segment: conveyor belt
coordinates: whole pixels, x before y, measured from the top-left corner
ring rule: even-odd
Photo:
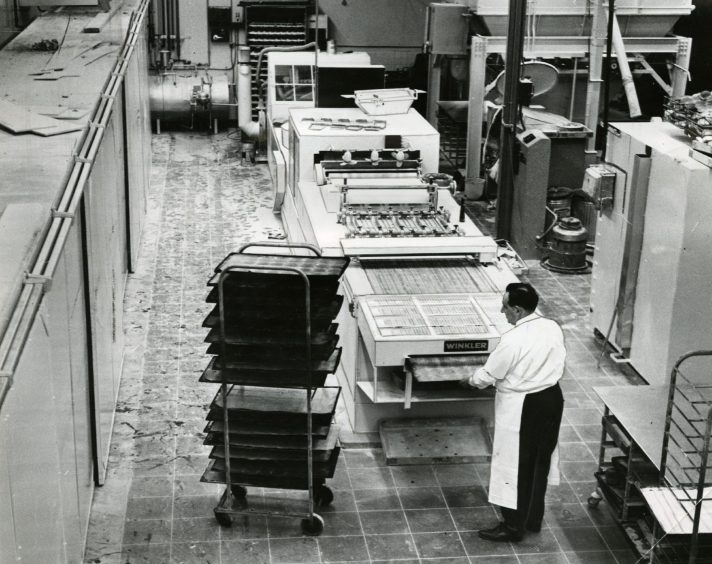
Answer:
[[[498,288],[491,280],[484,269],[477,265],[472,259],[404,259],[402,260],[363,260],[361,264],[375,293],[380,294],[411,294],[446,293],[466,293],[497,292]]]

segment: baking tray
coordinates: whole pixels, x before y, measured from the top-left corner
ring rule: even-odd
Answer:
[[[277,425],[301,425],[306,421],[306,390],[296,388],[275,388],[251,386],[234,386],[228,396],[228,421],[239,422],[265,423]],[[314,389],[312,399],[312,422],[318,425],[329,425],[333,416],[340,391],[340,387],[323,387]],[[206,419],[219,421],[223,420],[222,395],[219,390],[210,407]]]
[[[306,384],[306,371],[295,370],[293,363],[291,368],[281,368],[272,370],[266,369],[230,369],[222,370],[214,367],[220,363],[214,358],[203,372],[199,380],[200,382],[219,384],[225,383],[249,386],[266,386],[278,388],[284,387],[288,388],[299,387],[304,388]],[[328,375],[335,371],[340,359],[341,349],[336,349],[328,361],[318,361],[312,364],[317,367],[311,374],[311,388],[323,386]]]
[[[303,326],[305,317],[304,302],[300,303],[291,307],[286,306],[282,307],[271,304],[262,307],[255,304],[249,304],[237,305],[226,299],[225,304],[225,324],[229,329],[238,324],[253,323],[263,325],[267,323],[289,324],[301,322],[300,330],[304,330]],[[310,310],[312,323],[322,323],[327,320],[331,323],[338,313],[343,303],[343,295],[332,295],[328,301],[314,302],[310,303]],[[219,307],[217,304],[206,317],[203,322],[204,327],[216,328],[220,326]]]
[[[251,421],[243,422],[230,421],[228,424],[230,434],[247,439],[262,436],[276,438],[280,438],[286,441],[292,440],[296,440],[296,437],[306,437],[307,433],[306,424],[306,420],[303,420],[299,423],[286,425],[275,422],[261,423],[257,424]],[[327,437],[332,426],[330,421],[325,424],[320,425],[312,424],[312,436],[315,438],[323,438]],[[208,422],[204,429],[205,433],[224,433],[224,424],[222,419]]]
[[[307,447],[307,439],[306,434],[298,435],[255,435],[231,432],[229,437],[231,447],[246,449],[262,449],[289,452],[302,453]],[[313,451],[330,452],[337,446],[339,431],[339,426],[334,424],[329,427],[327,436],[313,439]],[[211,431],[206,434],[203,444],[210,446],[224,446],[224,433],[216,431]]]
[[[230,457],[232,474],[237,474],[281,478],[292,480],[307,476],[307,465],[305,460],[291,461],[280,460],[272,461],[238,459]],[[314,461],[313,468],[313,477],[318,478],[329,478],[333,477],[338,456],[341,448],[337,446],[332,450],[331,457],[325,462]],[[225,475],[225,458],[212,458],[213,463],[207,467]]]
[[[239,373],[250,374],[262,374],[286,372],[301,374],[306,378],[307,372],[305,364],[296,364],[289,359],[284,359],[279,355],[273,354],[271,359],[262,359],[258,361],[225,358],[221,356],[214,357],[209,364],[210,370],[223,371],[235,374]],[[341,354],[341,348],[336,348],[327,360],[314,359],[311,363],[311,373],[333,373],[338,365]]]
[[[262,338],[236,342],[232,339],[230,344],[223,344],[219,341],[211,343],[207,350],[207,354],[225,354],[228,360],[233,358],[258,359],[267,356],[272,357],[277,353],[282,359],[303,360],[305,347],[303,340],[299,338],[278,338],[271,335]],[[325,360],[332,354],[339,341],[339,335],[335,334],[338,324],[332,324],[327,331],[312,336],[311,343],[311,360]],[[214,338],[215,333],[211,332]]]
[[[242,468],[231,468],[231,483],[246,486],[274,488],[305,490],[309,487],[308,479],[305,471],[294,474],[286,474],[276,475],[260,473],[251,473],[242,471]],[[211,460],[201,478],[201,482],[225,484],[226,480],[224,461],[218,460]],[[315,475],[314,480],[315,485],[322,484],[326,478],[332,478],[334,473],[340,450],[338,447],[333,451],[332,458],[329,462],[327,475],[323,476]],[[306,466],[303,462],[300,466]]]
[[[281,449],[252,447],[248,448],[230,445],[230,457],[233,463],[239,464],[242,461],[277,461],[286,463],[295,462],[305,463],[307,459],[307,454],[308,450],[306,446],[300,449]],[[312,459],[316,462],[328,462],[333,452],[333,447],[330,449],[313,449]],[[214,459],[225,459],[224,448],[223,444],[215,444],[212,449],[209,458]],[[218,438],[222,441],[222,436]]]

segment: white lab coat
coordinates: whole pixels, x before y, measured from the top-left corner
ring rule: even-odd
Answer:
[[[565,351],[562,331],[554,321],[533,314],[519,320],[515,326],[504,335],[484,366],[476,371],[469,381],[472,386],[483,388],[489,385],[495,385],[497,392],[495,398],[495,431],[493,444],[489,491],[489,501],[494,504],[513,509],[517,509],[517,494],[519,455],[519,437],[523,404],[527,393],[535,393],[556,384],[563,375],[565,360]],[[558,446],[552,455],[548,481],[550,485],[558,485],[560,481],[559,462],[559,451]]]

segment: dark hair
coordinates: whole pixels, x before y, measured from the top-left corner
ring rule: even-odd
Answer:
[[[519,306],[528,311],[534,311],[538,305],[539,297],[534,288],[529,283],[511,283],[506,286],[506,291],[508,295],[508,305],[512,307],[515,306]]]

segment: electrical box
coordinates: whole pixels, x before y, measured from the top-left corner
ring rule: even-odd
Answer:
[[[612,209],[613,206],[616,175],[615,171],[604,165],[595,165],[587,168],[584,175],[582,186],[582,190],[588,194],[594,201],[596,209],[605,211]]]
[[[432,53],[446,55],[465,55],[467,51],[467,41],[469,33],[469,9],[465,5],[445,3],[433,3],[428,6],[429,14],[428,37]]]
[[[240,0],[232,0],[232,22],[236,24],[242,23],[244,20],[244,16],[245,8],[240,5]]]
[[[228,42],[230,38],[230,30],[232,23],[232,11],[230,7],[218,7],[208,6],[208,23],[210,34],[210,38],[212,42]]]

